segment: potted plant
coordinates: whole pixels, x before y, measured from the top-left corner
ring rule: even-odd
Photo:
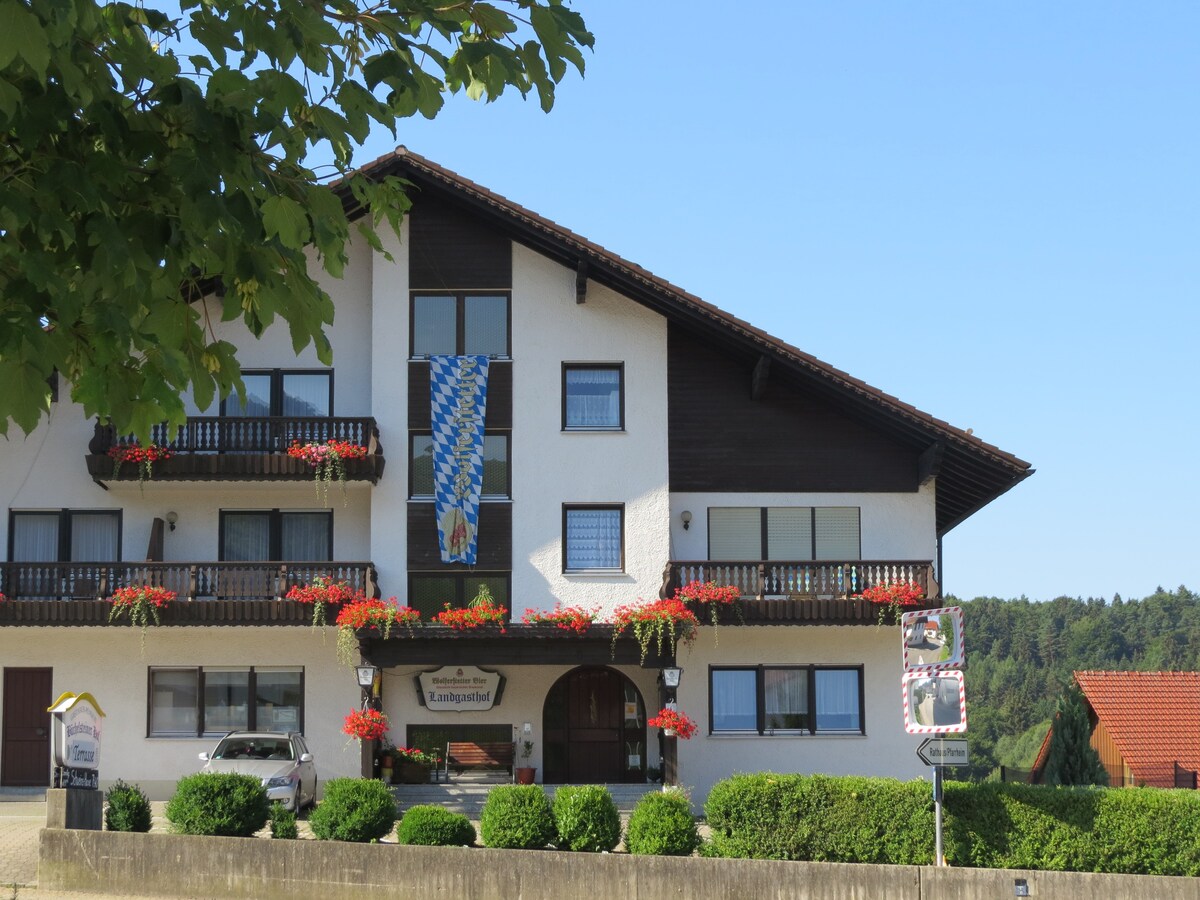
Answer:
[[[889,584],[875,585],[864,590],[857,596],[879,606],[878,623],[883,626],[890,610],[893,621],[898,623],[903,607],[917,607],[925,597],[924,590],[919,584],[911,582],[897,582]]]
[[[387,732],[389,725],[387,716],[381,711],[369,708],[352,711],[346,716],[342,732],[359,741],[367,740],[372,741],[381,739]]]
[[[288,456],[302,460],[313,468],[317,495],[327,507],[329,483],[336,477],[342,487],[344,506],[346,502],[346,473],[345,464],[346,460],[365,459],[368,453],[367,447],[336,439],[329,439],[323,443],[315,442],[301,443],[295,440],[287,450]]]
[[[521,742],[520,758],[524,765],[517,766],[514,773],[517,784],[526,785],[531,785],[535,783],[536,769],[537,768],[529,765],[532,755],[534,745],[531,740],[525,740]]]
[[[553,626],[559,630],[568,631],[580,636],[584,635],[596,620],[599,614],[597,609],[578,606],[563,606],[557,603],[552,611],[537,610],[527,607],[522,618],[523,623],[530,626]]]
[[[313,608],[313,617],[312,622],[314,629],[327,624],[327,607],[339,605],[359,599],[364,599],[362,594],[351,589],[345,581],[335,582],[329,576],[316,576],[310,584],[305,586],[295,585],[286,593],[286,598],[302,604],[311,604]]]
[[[115,590],[108,599],[111,604],[108,620],[112,622],[118,619],[126,617],[130,620],[130,625],[141,627],[141,646],[144,655],[145,636],[148,625],[152,622],[157,626],[160,622],[159,610],[165,608],[176,599],[176,593],[165,588],[156,586],[130,586]]]
[[[338,629],[336,650],[338,661],[349,667],[354,667],[358,654],[358,643],[357,632],[361,629],[370,629],[388,639],[394,627],[400,625],[406,629],[410,637],[414,635],[414,629],[421,626],[419,611],[407,606],[401,607],[394,596],[385,601],[377,599],[367,599],[358,593],[357,598],[345,603],[337,615],[336,622]]]
[[[431,771],[439,764],[440,758],[434,753],[423,751],[418,748],[410,748],[400,747],[395,750],[397,764],[396,775],[400,783],[407,784],[425,784],[429,783]]]
[[[385,734],[380,739],[379,759],[380,775],[380,780],[387,784],[392,783],[393,769],[393,761],[396,748],[389,736]]]
[[[615,657],[617,639],[628,630],[632,631],[641,651],[641,663],[645,661],[652,644],[659,654],[675,655],[679,642],[690,643],[695,637],[695,630],[698,623],[696,615],[679,599],[669,598],[650,602],[621,606],[615,610],[613,623],[612,652]]]
[[[649,727],[656,727],[662,729],[666,737],[677,737],[683,740],[689,739],[697,732],[697,725],[688,716],[675,708],[669,706],[661,709],[658,715],[649,719],[647,723]]]

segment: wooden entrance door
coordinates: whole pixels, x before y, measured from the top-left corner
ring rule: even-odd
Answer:
[[[619,783],[644,780],[644,708],[636,688],[620,673],[611,669],[586,667],[574,670],[559,680],[548,694],[544,711],[545,779],[548,783]]]
[[[3,679],[3,729],[0,738],[0,785],[49,787],[50,766],[50,737],[51,717],[47,710],[53,701],[52,690],[52,668],[5,668]]]

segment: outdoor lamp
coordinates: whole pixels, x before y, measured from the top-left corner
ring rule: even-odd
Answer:
[[[165,520],[168,525],[170,531],[174,531],[176,529],[176,525],[179,518],[178,513],[172,510],[167,512],[165,516]]]
[[[680,516],[684,530],[689,530],[693,518],[693,514],[688,510],[682,511]]]
[[[356,667],[357,684],[365,690],[372,687],[378,670],[376,666],[370,665],[360,665]]]
[[[678,688],[680,684],[683,669],[679,667],[664,667],[662,670],[662,675],[664,686],[671,688]]]

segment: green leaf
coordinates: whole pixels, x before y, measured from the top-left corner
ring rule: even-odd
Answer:
[[[50,58],[49,42],[38,18],[17,0],[5,0],[0,6],[0,68],[5,68],[18,56],[22,57],[40,80],[45,77]]]
[[[263,202],[262,207],[264,233],[267,238],[277,237],[284,246],[294,249],[302,249],[309,240],[310,232],[308,217],[303,207],[288,197],[280,195],[274,195]]]

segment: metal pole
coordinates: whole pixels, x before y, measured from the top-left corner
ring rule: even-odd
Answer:
[[[942,807],[943,799],[942,766],[934,766],[933,771],[933,785],[935,808],[935,866],[945,866],[943,851],[943,811]]]

